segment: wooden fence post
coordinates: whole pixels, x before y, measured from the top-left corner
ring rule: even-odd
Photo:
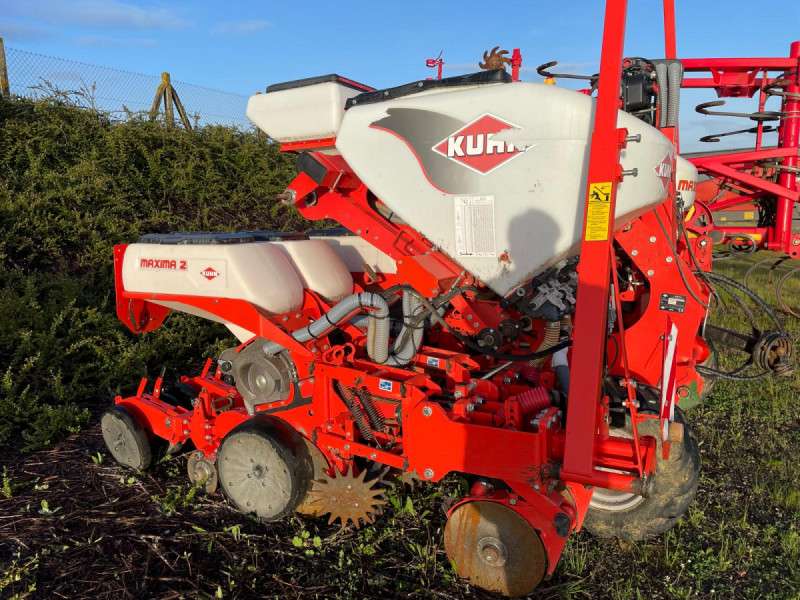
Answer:
[[[0,36],[0,96],[7,99],[11,98],[10,92],[7,67],[6,57],[4,44],[4,40]]]
[[[192,127],[184,108],[174,88],[172,87],[170,74],[166,72],[162,72],[162,79],[157,89],[154,101],[151,110],[150,118],[154,120],[163,99],[166,118],[166,122],[169,127],[174,126],[174,110],[177,109],[180,119],[186,130],[191,131]]]

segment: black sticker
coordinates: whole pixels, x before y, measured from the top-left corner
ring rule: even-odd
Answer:
[[[686,308],[686,303],[687,297],[682,295],[662,293],[660,299],[659,310],[676,313],[684,313]]]

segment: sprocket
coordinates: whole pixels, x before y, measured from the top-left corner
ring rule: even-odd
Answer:
[[[330,514],[328,523],[332,524],[338,519],[344,529],[351,521],[355,528],[360,528],[361,520],[371,525],[383,511],[382,506],[388,503],[384,495],[388,486],[384,481],[382,475],[365,481],[368,472],[365,468],[356,475],[351,467],[345,474],[335,467],[333,476],[323,472],[320,478],[313,481],[313,486],[309,494],[308,506],[318,515]]]

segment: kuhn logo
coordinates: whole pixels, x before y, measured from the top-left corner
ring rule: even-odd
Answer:
[[[672,153],[668,153],[661,162],[654,167],[654,170],[657,176],[661,181],[665,189],[668,189],[671,179],[673,158]]]
[[[483,175],[488,174],[500,166],[524,152],[528,147],[521,149],[517,148],[513,143],[494,139],[495,134],[509,129],[520,129],[516,126],[487,113],[452,134],[433,146],[433,151]]]
[[[220,273],[214,269],[210,267],[209,267],[205,269],[199,273],[204,277],[209,280],[213,280],[215,278],[220,275]]]

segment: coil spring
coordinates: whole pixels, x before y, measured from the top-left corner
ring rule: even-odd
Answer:
[[[374,441],[374,435],[364,411],[356,398],[356,395],[353,389],[344,385],[337,381],[336,388],[344,403],[352,415],[356,426],[360,432],[363,438],[369,441]]]
[[[366,387],[362,387],[357,390],[357,393],[362,405],[368,416],[373,429],[380,431],[385,430],[385,420],[380,414],[376,407],[372,396]]]

